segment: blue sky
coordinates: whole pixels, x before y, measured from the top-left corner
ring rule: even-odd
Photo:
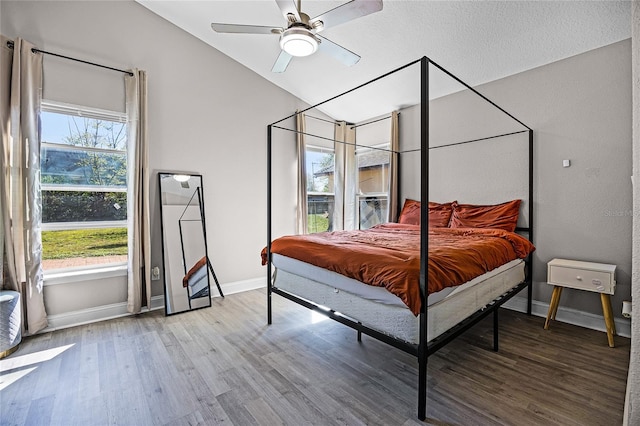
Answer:
[[[52,142],[63,143],[64,136],[68,136],[69,132],[68,127],[68,120],[70,117],[65,115],[42,111],[41,116],[41,123],[42,129],[41,140],[44,142]]]
[[[73,116],[64,114],[45,111],[41,111],[41,142],[60,143],[66,143],[64,138],[70,136],[69,125],[71,122],[71,128],[74,129],[73,120],[83,120],[88,118]],[[114,126],[125,126],[125,124],[116,122]]]

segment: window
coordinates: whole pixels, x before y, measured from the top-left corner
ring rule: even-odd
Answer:
[[[333,229],[332,225],[334,208],[334,160],[335,156],[333,148],[311,146],[307,145],[305,153],[307,176],[307,209],[308,217],[307,228],[309,233],[328,231]]]
[[[72,267],[88,267],[99,265],[126,262],[127,258],[127,164],[126,115],[121,113],[43,101],[41,116],[41,165],[43,269],[48,270]]]
[[[390,157],[389,144],[372,147],[359,147],[356,151],[356,176],[357,180],[356,197],[358,221],[358,229],[367,229],[374,225],[388,220],[388,197]],[[333,149],[308,145],[306,151],[307,181],[307,201],[308,217],[307,228],[309,233],[328,231],[333,230],[334,200],[335,153]]]
[[[391,126],[391,122],[380,119],[358,125],[353,125],[343,121],[337,122],[318,118],[308,123],[314,125],[305,128],[304,138],[307,142],[304,162],[306,181],[300,178],[298,190],[306,189],[307,197],[307,219],[306,227],[308,233],[339,230],[367,229],[377,224],[389,221],[390,186],[392,153],[391,146],[396,144],[398,126]],[[356,128],[367,124],[380,123],[372,127],[361,128],[356,138]],[[389,138],[380,135],[389,135],[393,129],[394,134]],[[312,137],[313,143],[307,141]]]
[[[357,147],[356,154],[357,180],[358,184],[357,192],[358,216],[359,229],[367,229],[379,223],[388,221],[388,198],[390,157],[389,144],[385,144],[373,147]]]

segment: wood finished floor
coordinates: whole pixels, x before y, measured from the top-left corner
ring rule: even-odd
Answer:
[[[157,312],[67,329],[25,339],[16,353],[0,362],[0,424],[5,425],[214,425],[334,425],[408,425],[421,424],[416,417],[417,391],[417,359],[365,336],[359,345],[354,331],[330,320],[312,323],[311,312],[274,294],[274,325],[266,326],[264,289],[214,299],[213,307],[169,317]],[[621,425],[630,345],[629,339],[616,337],[617,348],[608,348],[606,334],[555,322],[548,331],[543,330],[544,319],[501,310],[501,352],[491,352],[491,321],[484,321],[429,359],[428,423],[438,425]]]

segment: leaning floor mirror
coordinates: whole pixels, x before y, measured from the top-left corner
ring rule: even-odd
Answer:
[[[165,314],[169,315],[211,306],[211,289],[209,277],[210,272],[222,297],[224,297],[208,256],[201,175],[169,173],[162,172],[158,174],[159,180],[162,233],[164,278],[165,282]]]

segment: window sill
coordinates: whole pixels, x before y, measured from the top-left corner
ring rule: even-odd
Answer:
[[[60,270],[53,272],[44,272],[44,286],[48,286],[93,280],[104,279],[118,277],[123,277],[127,275],[127,264],[115,264],[111,265],[94,268],[89,268]]]

